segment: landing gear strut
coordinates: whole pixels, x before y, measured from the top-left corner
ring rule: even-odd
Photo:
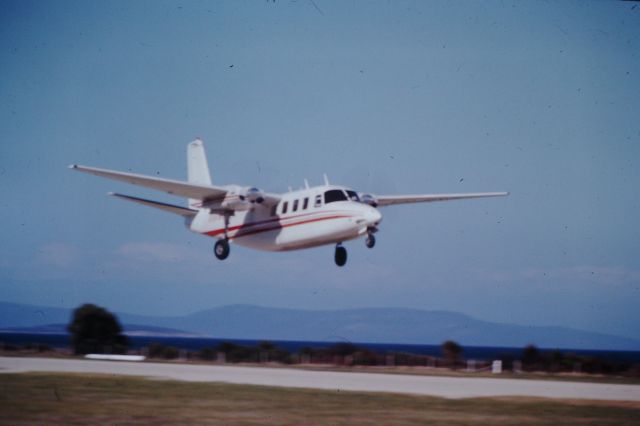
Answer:
[[[216,257],[220,260],[223,260],[227,258],[229,254],[230,250],[229,244],[227,239],[225,238],[226,239],[221,239],[216,242],[214,248],[214,253]]]
[[[335,261],[336,265],[341,267],[345,265],[347,260],[347,252],[345,248],[340,244],[342,243],[338,243],[336,246],[335,251]]]

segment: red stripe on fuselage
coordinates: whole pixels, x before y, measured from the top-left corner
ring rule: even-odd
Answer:
[[[257,222],[231,227],[227,229],[227,232],[234,231],[239,231],[234,235],[229,238],[236,238],[274,230],[281,229],[288,227],[305,224],[326,220],[352,217],[352,215],[334,215],[310,219],[294,222],[296,223],[281,224],[279,220],[287,220],[317,214],[315,213],[308,213],[310,214],[305,214],[282,219],[278,218],[265,221]],[[206,233],[206,235],[213,236],[213,237],[224,234],[225,230],[223,228],[215,230]],[[245,230],[242,228],[249,228],[264,224],[268,224],[273,222],[278,222],[271,226],[261,229]]]
[[[237,225],[227,228],[227,231],[234,231],[242,228],[256,226],[271,223],[284,221],[288,221],[292,219],[322,214],[334,213],[338,211],[332,210],[328,210],[330,211],[314,212],[300,214],[284,217],[277,217],[270,219],[254,222]],[[224,232],[224,227],[216,230],[207,232],[206,234],[211,236],[215,236],[223,232]]]

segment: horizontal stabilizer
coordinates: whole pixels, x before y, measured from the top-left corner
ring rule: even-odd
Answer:
[[[444,201],[478,198],[505,196],[510,194],[507,192],[489,192],[485,193],[476,193],[454,194],[436,194],[414,195],[375,196],[378,206],[384,206],[397,204]]]
[[[196,210],[174,205],[140,198],[111,192],[109,195],[148,206],[186,217],[191,217],[196,215],[199,212]]]
[[[202,200],[212,200],[224,198],[227,192],[225,188],[207,185],[167,179],[137,174],[116,171],[76,165],[70,165],[71,169],[91,174],[153,189],[188,198]]]

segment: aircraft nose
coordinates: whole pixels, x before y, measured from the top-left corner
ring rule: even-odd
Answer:
[[[381,214],[377,209],[373,207],[369,207],[366,211],[365,214],[365,218],[368,226],[377,226],[382,219],[382,215]]]

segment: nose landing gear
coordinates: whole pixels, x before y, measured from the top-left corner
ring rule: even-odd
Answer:
[[[347,260],[347,252],[345,248],[340,244],[342,243],[338,243],[336,246],[335,251],[335,261],[336,265],[341,267],[345,265]]]
[[[365,242],[366,246],[371,249],[372,248],[375,246],[376,241],[375,237],[372,233],[368,233],[367,238],[366,236]]]
[[[374,233],[378,231],[376,227],[369,227],[367,230],[367,236],[365,240],[366,247],[370,248],[370,249],[374,247],[376,243],[376,239],[375,238]]]

